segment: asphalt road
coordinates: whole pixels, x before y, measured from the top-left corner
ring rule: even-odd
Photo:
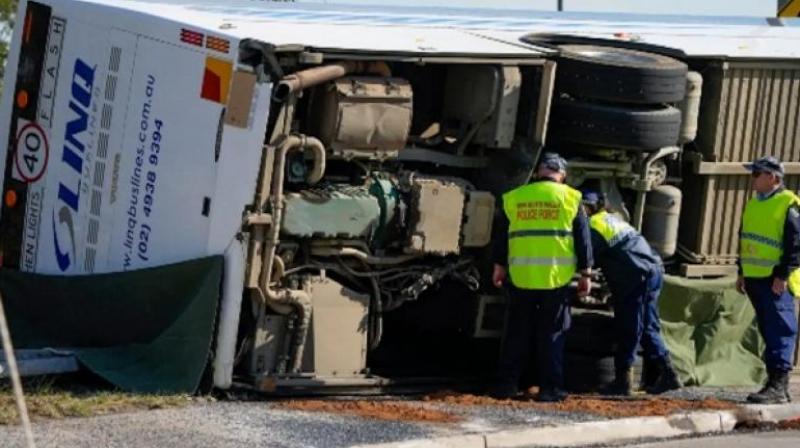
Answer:
[[[136,412],[97,417],[42,421],[33,424],[37,447],[80,448],[121,447],[189,447],[244,448],[260,447],[291,448],[338,448],[361,444],[378,443],[473,433],[483,433],[515,428],[558,425],[605,418],[585,413],[547,411],[540,409],[494,406],[454,406],[444,403],[409,401],[412,405],[453,413],[463,418],[455,423],[443,423],[375,420],[340,414],[288,410],[275,401],[229,402],[224,401],[193,404],[184,408]],[[769,436],[769,448],[800,447],[799,433],[745,433],[732,437],[717,437],[646,444],[640,446],[710,447],[755,446],[755,441]],[[702,389],[693,388],[671,394],[683,398],[693,399],[714,396],[740,401],[751,388]],[[25,447],[19,426],[0,426],[0,448]]]
[[[800,431],[787,431],[783,432],[767,432],[739,433],[723,436],[697,438],[649,443],[633,445],[629,445],[630,447],[641,448],[729,448],[733,447],[740,448],[797,448],[800,444]]]

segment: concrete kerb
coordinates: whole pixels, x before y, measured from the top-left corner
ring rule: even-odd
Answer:
[[[790,420],[800,418],[800,403],[790,403],[781,405],[748,405],[741,408],[737,413],[737,421],[741,423],[749,422],[756,423],[775,423],[786,420]]]
[[[685,414],[678,414],[667,417],[645,417],[629,418],[606,421],[581,423],[556,427],[505,431],[486,435],[486,448],[502,448],[544,446],[577,446],[601,443],[609,443],[646,438],[666,438],[696,434],[731,431],[736,423],[736,414],[729,411],[720,412],[700,412]]]
[[[524,429],[514,429],[488,433],[414,440],[370,445],[362,445],[354,448],[505,448],[547,446],[578,446],[611,443],[651,438],[667,438],[715,433],[723,433],[732,431],[738,423],[775,423],[785,420],[800,418],[800,404],[787,404],[785,405],[746,405],[737,410],[725,411],[709,411],[675,414],[664,417],[639,417],[618,419],[605,421],[585,422],[559,426]]]

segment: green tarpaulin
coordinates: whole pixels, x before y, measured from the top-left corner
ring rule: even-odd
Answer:
[[[73,351],[83,365],[120,388],[138,392],[192,393],[197,389],[209,357],[222,277],[222,257],[211,257],[160,267],[120,273],[68,277],[31,274],[10,270],[0,270],[0,286],[15,347],[37,349],[49,347]]]
[[[715,386],[754,385],[762,383],[766,376],[765,368],[761,358],[765,344],[759,335],[752,306],[746,297],[735,291],[735,278],[727,278],[712,280],[693,280],[667,275],[659,303],[659,309],[663,334],[674,364],[685,384]]]

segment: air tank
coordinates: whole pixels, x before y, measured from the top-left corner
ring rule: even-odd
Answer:
[[[649,192],[646,200],[642,234],[650,243],[653,248],[664,258],[674,255],[676,251],[678,232],[678,226],[680,213],[682,193],[678,188],[668,185],[660,185]]]
[[[684,144],[693,141],[696,137],[698,126],[698,120],[702,88],[702,77],[698,72],[690,71],[687,74],[686,98],[678,105],[682,116],[682,122],[679,137],[679,143]]]

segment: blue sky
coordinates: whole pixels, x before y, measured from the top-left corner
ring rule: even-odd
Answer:
[[[732,15],[765,17],[777,15],[777,0],[563,0],[565,11],[616,12],[667,14],[714,15]],[[297,0],[301,3],[356,4],[423,6],[457,6],[512,9],[526,8],[555,11],[558,0],[506,0],[496,1],[474,0]]]

